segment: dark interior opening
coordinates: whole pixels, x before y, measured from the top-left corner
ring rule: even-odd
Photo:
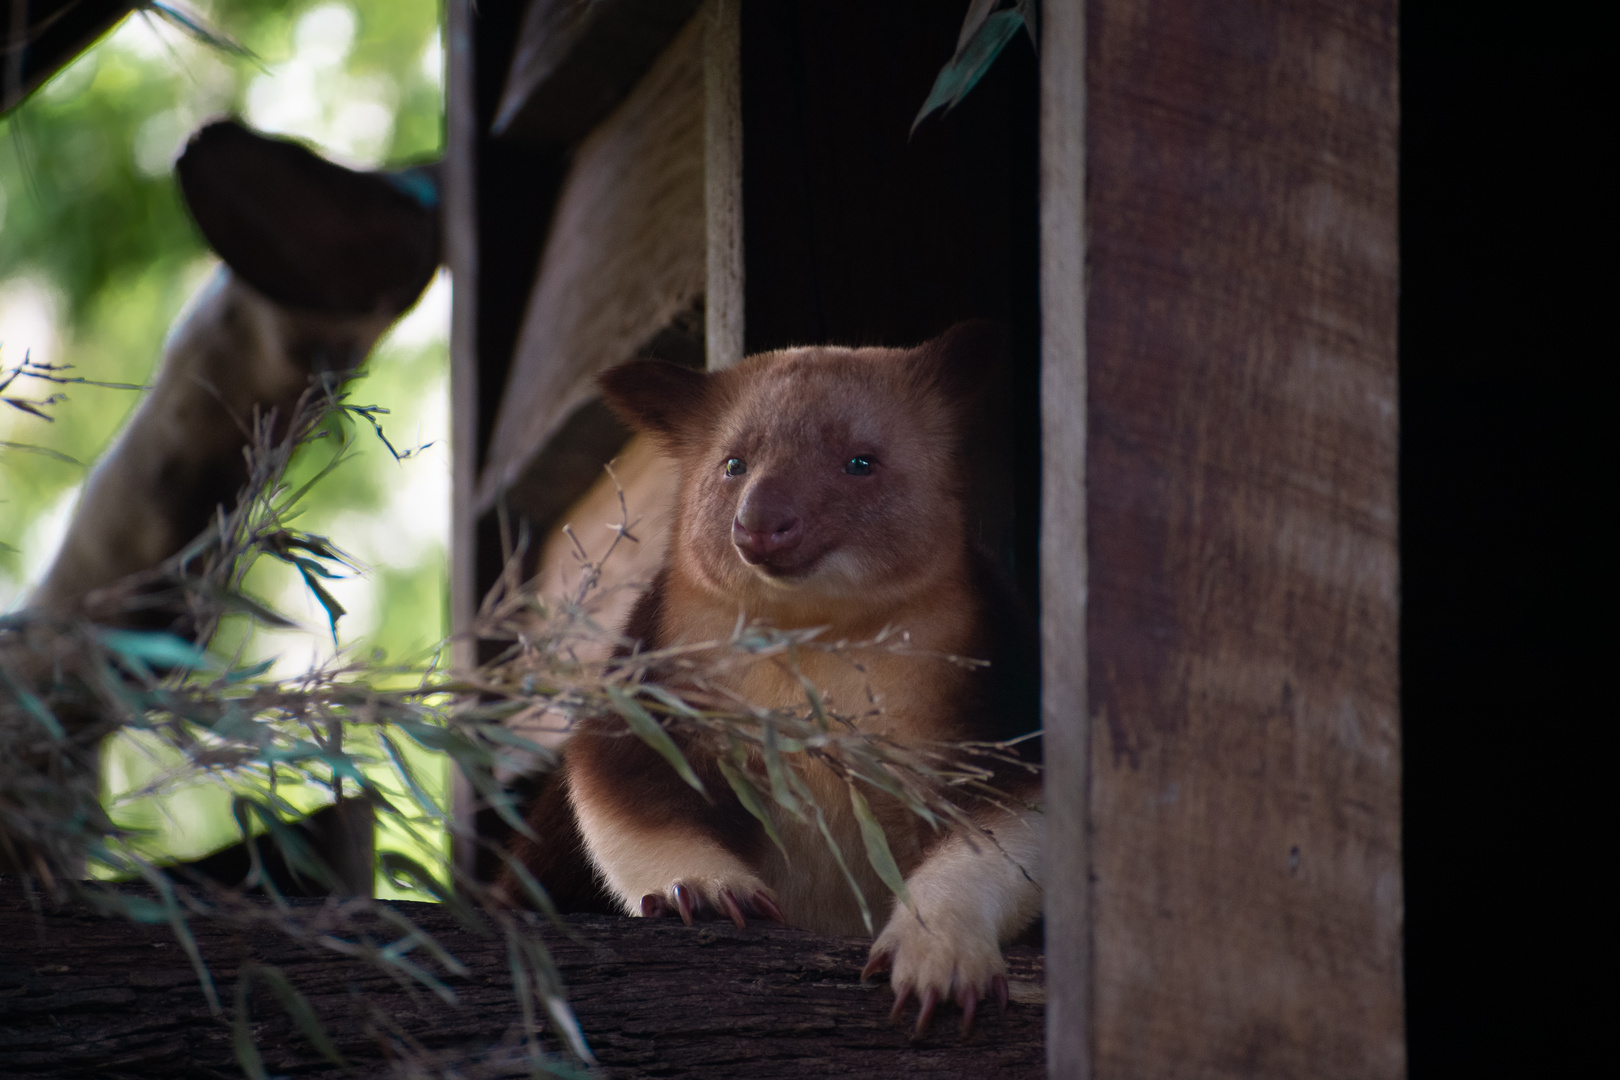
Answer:
[[[1411,1077],[1551,1075],[1558,1056],[1581,1044],[1582,1019],[1558,987],[1592,950],[1599,893],[1584,881],[1591,854],[1582,835],[1598,820],[1604,780],[1581,775],[1594,712],[1581,690],[1599,672],[1598,597],[1612,592],[1612,552],[1592,560],[1597,492],[1612,489],[1595,475],[1613,419],[1600,416],[1599,365],[1613,363],[1612,333],[1599,333],[1612,278],[1594,244],[1612,184],[1593,103],[1606,99],[1596,16],[1526,20],[1523,8],[1426,0],[1401,7],[1401,467],[1403,830],[1409,1066]]]
[[[1010,348],[981,459],[987,475],[974,504],[978,538],[998,555],[1033,612],[1037,595],[1039,492],[1038,84],[1035,52],[1025,34],[1010,42],[977,87],[949,114],[936,114],[907,134],[940,69],[953,55],[963,11],[929,2],[871,4],[852,0],[753,0],[741,8],[746,353],[803,344],[910,346],[922,342],[964,318],[987,317],[1006,326]]]

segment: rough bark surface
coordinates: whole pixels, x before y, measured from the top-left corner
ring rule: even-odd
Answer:
[[[468,966],[469,978],[449,980],[460,1001],[455,1009],[417,988],[408,989],[365,965],[261,931],[250,938],[197,921],[192,930],[214,975],[227,1015],[212,1017],[184,952],[167,926],[135,925],[72,907],[34,912],[13,883],[0,888],[0,1074],[22,1077],[213,1077],[242,1075],[231,1044],[235,979],[244,961],[277,965],[307,997],[350,1066],[341,1070],[320,1058],[268,991],[259,988],[250,997],[252,1029],[269,1075],[350,1077],[403,1074],[399,1053],[412,1042],[432,1060],[457,1061],[459,1076],[507,1076],[527,1071],[513,1046],[519,1022],[502,939],[469,933],[438,905],[396,904]],[[548,929],[546,937],[603,1077],[773,1077],[876,1076],[1033,1078],[1042,1075],[1044,979],[1039,953],[1027,948],[1008,951],[1014,1001],[1003,1017],[989,1009],[965,1044],[956,1033],[956,1010],[942,1009],[931,1034],[917,1045],[908,1042],[909,1026],[886,1023],[891,997],[885,984],[858,982],[866,944],[775,927],[683,926],[678,921],[570,916],[577,942]]]

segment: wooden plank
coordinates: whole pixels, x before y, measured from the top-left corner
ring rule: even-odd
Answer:
[[[704,75],[705,197],[707,251],[706,286],[707,367],[715,370],[738,363],[744,355],[743,177],[740,47],[740,0],[707,0],[701,15],[705,29]]]
[[[451,324],[452,512],[450,564],[453,663],[464,670],[479,660],[477,643],[464,636],[481,598],[500,572],[502,559],[498,531],[474,512],[476,480],[488,443],[523,309],[562,172],[563,157],[501,143],[488,135],[488,127],[508,64],[522,10],[517,2],[453,0],[447,4],[447,128],[445,168],[445,210],[446,254],[454,287]],[[471,820],[471,800],[455,775],[453,799],[458,820]],[[457,842],[458,860],[472,852]]]
[[[476,666],[475,642],[463,635],[475,616],[478,603],[475,530],[472,502],[481,448],[478,423],[477,298],[478,294],[476,160],[479,129],[474,88],[472,0],[450,0],[446,9],[446,151],[444,162],[445,256],[453,281],[450,339],[451,377],[452,515],[450,541],[450,588],[453,666],[464,672]],[[473,790],[458,770],[451,770],[451,811],[453,820],[469,827],[475,818]],[[477,847],[455,836],[453,859],[465,870],[472,869]]]
[[[1087,12],[1088,362],[1089,665],[1093,782],[1096,1074],[1107,1076],[1403,1076],[1396,519],[1396,50],[1394,2],[1296,0],[1264,8],[1148,0],[1093,0]]]
[[[476,513],[487,514],[503,494],[515,499],[527,473],[540,489],[554,479],[543,462],[536,463],[558,431],[595,398],[594,375],[637,354],[700,300],[705,282],[702,20],[692,19],[619,107],[578,147],[558,201],[500,405],[478,489]],[[527,516],[525,508],[513,501],[514,512]]]
[[[491,130],[507,140],[560,149],[577,143],[619,104],[692,16],[699,0],[531,0],[524,15],[517,44]]]
[[[1044,919],[1049,980],[1047,1010],[1047,1076],[1088,1080],[1092,1075],[1093,1002],[1090,787],[1090,714],[1087,703],[1087,544],[1086,482],[1085,109],[1085,13],[1083,0],[1058,0],[1043,5],[1040,108],[1042,498],[1040,552],[1044,805],[1046,824]]]

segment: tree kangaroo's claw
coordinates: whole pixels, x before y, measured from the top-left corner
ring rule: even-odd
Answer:
[[[693,913],[695,905],[695,898],[691,889],[683,883],[677,883],[673,888],[675,902],[683,922],[690,927],[693,923]]]
[[[748,917],[755,916],[769,918],[785,925],[786,921],[779,907],[765,886],[756,880],[734,881],[728,884],[711,880],[688,878],[673,882],[666,891],[645,893],[640,900],[640,914],[645,917],[656,917],[676,913],[688,927],[698,920],[729,919],[738,929],[746,929]]]
[[[885,951],[873,953],[861,971],[860,981],[864,983],[873,975],[884,970],[888,970],[892,962],[892,953]]]
[[[960,1003],[963,1015],[960,1026],[960,1037],[965,1040],[970,1036],[974,1023],[979,995],[976,988],[970,985],[965,988],[960,997]]]
[[[781,925],[787,925],[787,921],[781,910],[772,897],[763,892],[758,892],[752,897],[751,906],[762,914]]]
[[[939,992],[934,987],[929,987],[921,994],[919,1015],[911,1037],[912,1041],[917,1041],[923,1038],[931,1021],[934,1009],[940,998]]]
[[[1000,1014],[1004,1015],[1008,1007],[1009,999],[1009,989],[1007,977],[1003,974],[997,974],[991,978],[991,984],[999,1003]]]
[[[895,1000],[888,1019],[891,1025],[899,1021],[905,1009],[911,990],[909,984],[902,984],[894,988]]]
[[[746,919],[735,897],[730,889],[721,889],[719,897],[720,903],[725,912],[739,929],[746,929]]]

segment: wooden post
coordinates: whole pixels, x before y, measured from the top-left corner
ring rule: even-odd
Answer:
[[[446,12],[446,139],[445,170],[446,260],[452,280],[451,357],[452,514],[450,547],[452,662],[458,670],[470,670],[476,663],[476,643],[463,636],[476,613],[475,517],[472,511],[480,453],[478,413],[478,370],[476,361],[477,215],[475,162],[478,133],[473,64],[473,15],[470,0],[449,0]],[[458,769],[451,769],[451,820],[469,829],[475,818],[472,789]],[[462,836],[451,837],[454,863],[470,873],[477,847]]]
[[[705,26],[704,66],[705,194],[707,245],[707,278],[705,310],[708,367],[712,370],[731,366],[742,359],[744,347],[742,123],[740,53],[740,0],[708,0],[700,14]]]
[[[1045,939],[1048,958],[1047,1061],[1049,1077],[1088,1080],[1092,1075],[1092,915],[1090,873],[1090,726],[1087,699],[1088,646],[1086,612],[1087,574],[1085,229],[1085,10],[1080,0],[1059,0],[1044,6],[1040,68],[1041,334],[1042,501],[1040,546],[1044,805],[1047,821],[1045,864]]]
[[[1092,0],[1085,30],[1088,309],[1085,322],[1088,707],[1092,720],[1091,796],[1094,1073],[1101,1076],[1396,1077],[1404,1075],[1397,653],[1396,463],[1397,131],[1395,4],[1390,0],[1255,7],[1145,0]]]

